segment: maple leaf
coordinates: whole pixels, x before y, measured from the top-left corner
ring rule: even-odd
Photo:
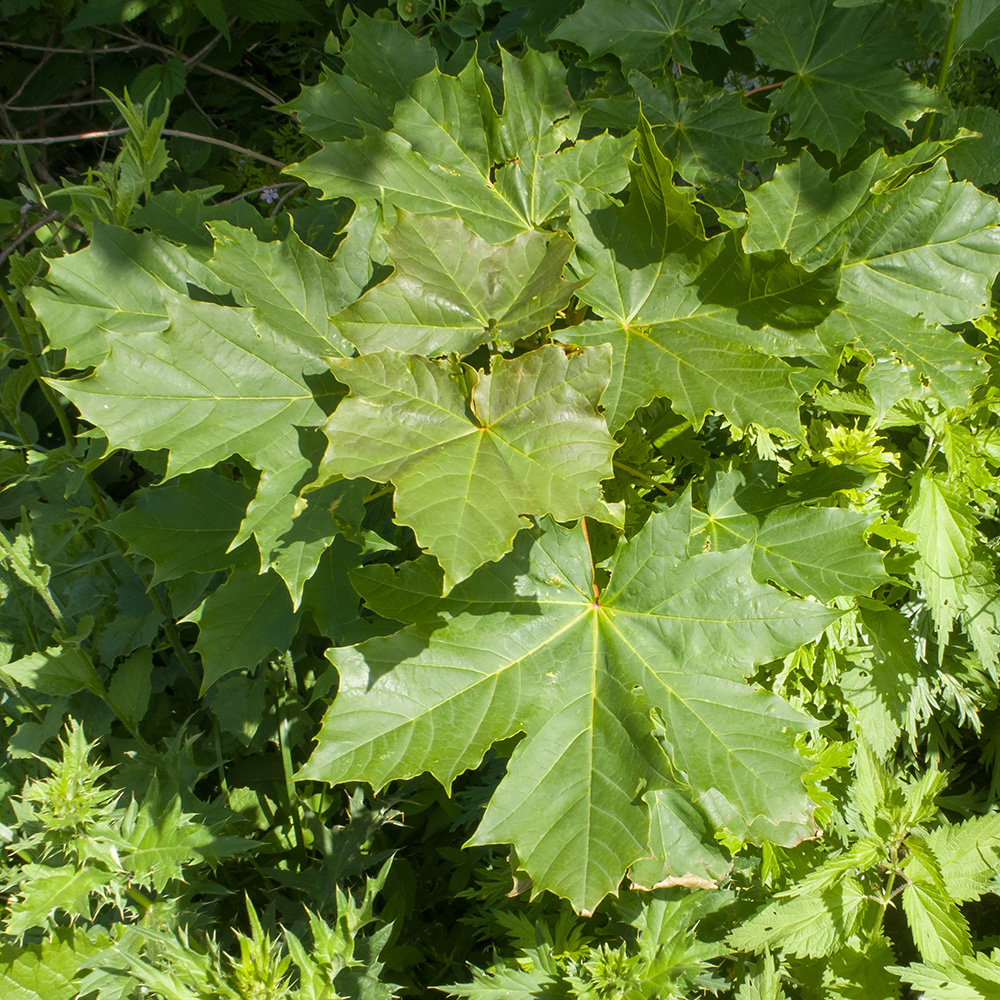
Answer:
[[[370,132],[361,139],[330,143],[303,162],[288,169],[322,191],[326,198],[348,197],[356,201],[375,200],[418,215],[451,215],[457,212],[465,225],[490,243],[503,243],[569,210],[566,184],[580,187],[600,203],[608,193],[620,190],[627,181],[627,159],[632,139],[603,136],[577,142],[581,118],[563,81],[565,72],[556,55],[527,51],[521,60],[501,50],[505,97],[502,115],[497,113],[479,62],[474,58],[454,77],[435,70],[415,81],[408,95],[395,105],[392,132]]]
[[[512,554],[460,584],[439,606],[448,621],[413,625],[392,636],[328,653],[340,676],[339,694],[326,715],[315,752],[297,777],[328,781],[365,780],[379,788],[390,780],[430,771],[447,787],[463,771],[478,764],[492,742],[525,732],[471,842],[511,842],[534,884],[570,898],[576,907],[591,909],[616,886],[628,866],[651,854],[649,811],[638,795],[646,788],[683,787],[711,822],[741,836],[792,844],[808,833],[809,802],[800,779],[807,767],[794,750],[793,736],[813,723],[773,695],[747,686],[743,674],[815,637],[837,615],[818,604],[796,600],[751,578],[749,549],[689,556],[690,504],[683,500],[667,511],[653,515],[638,535],[619,549],[609,566],[610,581],[597,596],[590,554],[582,528],[565,529],[547,521],[520,534]],[[376,609],[391,617],[392,605]]]
[[[501,557],[525,522],[522,515],[550,513],[560,521],[587,515],[614,522],[618,517],[601,500],[599,482],[611,475],[610,457],[616,446],[597,408],[608,378],[608,350],[598,348],[565,354],[559,347],[548,346],[513,359],[495,358],[489,376],[468,367],[387,351],[333,363],[337,377],[353,390],[324,425],[330,443],[320,468],[320,479],[336,475],[395,483],[397,519],[414,528],[419,545],[426,546],[444,567],[447,587],[468,576],[478,565]]]

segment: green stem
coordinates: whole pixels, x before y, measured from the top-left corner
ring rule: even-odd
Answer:
[[[668,496],[673,497],[674,492],[643,472],[631,466],[617,460],[613,460],[613,465],[634,476],[648,483]]]
[[[283,707],[278,734],[283,770],[286,807],[291,819],[301,864],[305,865],[307,861],[307,851],[293,781],[293,768],[288,741],[288,717]]]
[[[36,354],[29,334],[21,316],[14,302],[4,289],[0,287],[0,300],[11,319],[19,338],[23,352],[33,376],[54,413],[62,431],[68,448],[72,451],[75,447],[76,439],[68,418],[54,391],[45,380],[45,373]]]
[[[948,33],[935,89],[943,93],[954,54],[957,32],[963,6],[965,0],[956,0],[952,10]],[[937,116],[935,111],[923,118],[918,141],[924,141],[929,138],[932,128]]]

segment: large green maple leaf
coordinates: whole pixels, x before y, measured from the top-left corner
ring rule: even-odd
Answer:
[[[847,8],[822,0],[801,0],[791,6],[782,0],[748,0],[745,15],[754,21],[752,33],[746,43],[767,67],[791,74],[771,97],[772,111],[790,116],[789,138],[804,137],[820,149],[833,151],[840,159],[863,131],[866,114],[874,114],[897,126],[919,117],[923,111],[947,107],[940,94],[909,79],[894,63],[911,55],[914,27],[906,25],[906,14],[897,3]]]
[[[358,296],[361,290],[343,248],[334,262],[303,243],[292,232],[284,242],[263,243],[247,231],[216,221],[214,255],[206,261],[153,236],[99,225],[90,247],[53,262],[45,285],[31,296],[54,347],[65,349],[69,367],[97,366],[93,373],[81,379],[51,380],[78,408],[86,420],[105,431],[111,448],[167,451],[167,479],[206,468],[237,454],[261,471],[259,483],[231,547],[256,535],[263,570],[276,565],[297,604],[305,565],[288,558],[289,530],[304,505],[295,494],[313,464],[303,452],[299,429],[320,426],[342,390],[330,375],[326,357],[341,357],[354,351],[328,320]],[[239,306],[220,304],[231,293]]]
[[[392,132],[369,131],[363,138],[332,143],[289,170],[323,192],[326,198],[347,197],[357,201],[372,200],[419,215],[452,215],[457,212],[465,225],[490,243],[503,243],[568,211],[567,184],[585,191],[598,202],[625,186],[631,139],[603,135],[587,141],[577,141],[581,118],[564,83],[565,70],[555,54],[528,51],[521,60],[501,50],[505,98],[502,115],[496,111],[479,62],[474,58],[454,77],[435,69],[414,82],[409,94],[395,105]]]
[[[967,405],[971,391],[986,379],[981,353],[940,324],[955,324],[975,319],[989,308],[990,290],[1000,268],[1000,210],[996,201],[964,182],[952,182],[938,144],[929,144],[892,158],[879,151],[854,170],[834,180],[808,155],[778,169],[773,180],[747,195],[748,221],[743,244],[750,251],[785,249],[793,261],[808,269],[840,264],[840,303],[817,333],[830,343],[855,341],[873,360],[868,377],[879,409],[883,413],[904,395],[924,395],[923,378],[947,406]]]
[[[628,865],[651,856],[649,811],[640,795],[653,788],[682,788],[714,824],[742,837],[793,844],[809,833],[810,804],[800,779],[807,767],[794,750],[794,735],[813,723],[775,696],[744,683],[753,665],[783,655],[820,632],[837,614],[752,580],[749,549],[689,556],[691,508],[687,497],[667,511],[654,514],[637,536],[620,547],[609,565],[610,581],[599,591],[583,526],[567,529],[547,521],[521,533],[511,555],[483,569],[439,603],[443,619],[328,654],[341,676],[338,696],[326,714],[315,751],[297,777],[327,781],[365,780],[377,786],[429,770],[447,787],[462,772],[477,765],[493,742],[524,732],[472,843],[511,842],[536,885],[570,898],[576,907],[590,909],[616,888]]]
[[[586,0],[582,8],[564,19],[548,37],[572,42],[581,46],[593,60],[610,53],[619,58],[625,70],[634,69],[661,70],[669,59],[693,69],[691,42],[725,47],[718,28],[739,16],[741,0]]]
[[[509,342],[528,336],[552,322],[580,284],[561,279],[562,270],[574,247],[570,237],[530,231],[519,234],[507,243],[497,246],[487,243],[454,218],[408,216],[402,213],[400,222],[384,236],[395,272],[332,319],[339,331],[365,355],[385,348],[431,356],[456,352],[465,356],[493,338]]]
[[[282,106],[282,110],[295,114],[305,132],[321,143],[363,137],[366,125],[385,130],[391,127],[390,115],[396,102],[403,97],[414,80],[432,70],[437,62],[434,50],[426,38],[418,38],[399,22],[372,18],[359,11],[351,27],[349,38],[340,55],[344,72],[320,71],[318,85],[303,87],[300,95]]]
[[[821,344],[780,328],[795,329],[822,321],[835,300],[836,274],[827,269],[809,272],[792,264],[784,254],[744,255],[727,232],[707,242],[691,189],[674,186],[672,165],[657,147],[644,117],[640,122],[629,200],[625,207],[573,213],[572,227],[577,237],[577,271],[590,279],[576,294],[602,318],[559,332],[558,336],[577,344],[611,343],[613,354],[611,384],[604,400],[610,427],[620,426],[638,408],[657,396],[668,396],[676,410],[699,425],[709,411],[721,412],[737,427],[753,423],[797,436],[800,432],[798,413],[799,397],[790,380],[793,369],[776,355],[799,355],[803,350],[823,352]]]
[[[511,359],[495,358],[489,376],[466,366],[387,351],[333,363],[337,377],[353,390],[324,425],[330,443],[320,468],[321,479],[336,475],[394,483],[396,520],[413,527],[418,543],[427,547],[443,567],[448,588],[482,564],[502,557],[525,522],[522,515],[549,514],[564,521],[586,514],[602,520],[619,520],[601,499],[599,482],[611,475],[611,455],[616,447],[597,408],[608,378],[609,352],[604,348],[565,353],[554,345]]]

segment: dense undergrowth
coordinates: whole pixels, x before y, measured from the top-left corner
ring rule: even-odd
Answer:
[[[0,0],[0,564],[0,679],[2,686],[0,997],[51,1000],[325,1000],[400,996],[781,999],[991,998],[1000,983],[997,498],[1000,399],[994,283],[1000,268],[1000,115],[995,87],[1000,10],[991,0],[499,0],[402,0],[397,4],[272,0]]]

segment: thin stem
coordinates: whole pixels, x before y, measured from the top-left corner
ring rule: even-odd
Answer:
[[[936,89],[943,93],[954,54],[957,32],[963,6],[965,0],[956,0],[952,9],[948,33],[936,84]],[[918,137],[918,141],[924,141],[928,139],[937,116],[936,112],[932,112],[922,120]]]
[[[271,218],[275,217],[287,201],[291,197],[306,187],[305,182],[298,182],[278,200],[274,207],[269,214]]]
[[[104,130],[57,136],[50,136],[35,138],[0,139],[0,146],[44,146],[60,143],[111,138],[122,136],[130,132],[130,128],[117,128],[119,129]],[[190,139],[216,145],[257,159],[283,169],[286,164],[268,156],[230,142],[212,137],[186,131],[164,128],[160,133],[165,136]]]
[[[772,90],[782,86],[784,81],[780,81],[756,87],[745,91],[743,96],[748,97],[760,93]]]
[[[673,497],[674,492],[643,472],[618,460],[613,460],[613,465],[634,476],[645,481],[668,496]]]
[[[206,63],[195,62],[201,54],[184,61],[186,66],[203,70],[236,83],[264,97],[271,103],[276,105],[283,103],[283,99],[278,95],[264,87]],[[142,40],[141,46],[165,53],[173,57],[181,57],[177,49]],[[136,37],[119,33],[107,28],[103,28],[104,33],[130,41]]]
[[[586,544],[590,563],[592,579],[592,587],[595,606],[599,600],[600,592],[596,580],[596,571],[593,560],[593,554],[590,542],[588,529],[586,522],[586,517],[581,517],[580,520],[581,527]]]
[[[288,741],[288,732],[289,728],[287,712],[283,707],[278,733],[282,761],[286,807],[292,822],[296,842],[301,861],[304,866],[307,861],[307,851],[294,788],[293,775],[293,768]]]
[[[50,210],[47,214],[27,228],[6,247],[0,253],[0,263],[7,259],[16,249],[20,245],[27,240],[37,231],[50,223],[61,219],[61,213],[55,210]]]
[[[8,104],[5,106],[7,111],[19,112],[35,112],[51,110],[62,110],[90,106],[108,104],[112,103],[110,99],[89,99],[71,102],[65,102],[49,104],[25,106]]]
[[[20,339],[22,349],[32,374],[53,411],[62,431],[68,448],[72,451],[75,447],[76,439],[67,415],[59,403],[54,391],[45,380],[45,373],[35,353],[30,337],[16,306],[4,289],[0,287],[0,301],[8,313]]]
[[[366,497],[362,502],[366,504],[389,494],[393,492],[394,488],[391,484]]]
[[[93,55],[126,52],[145,47],[143,43],[135,43],[123,46],[86,50],[71,48],[44,46],[4,40],[0,40],[0,46],[31,51],[38,51],[53,54]]]

